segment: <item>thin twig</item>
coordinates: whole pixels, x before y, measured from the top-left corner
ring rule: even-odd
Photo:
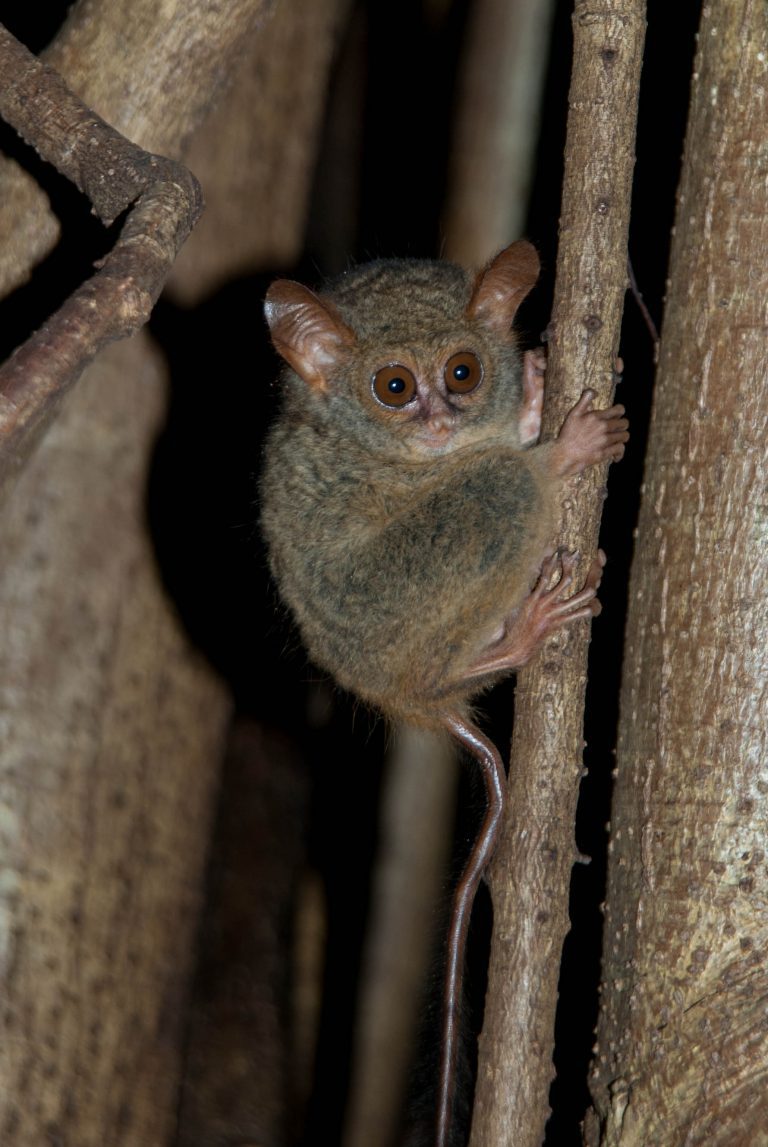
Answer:
[[[647,326],[653,342],[654,350],[654,363],[658,363],[659,340],[659,336],[657,328],[640,292],[634,272],[631,260],[628,256],[627,261],[627,269],[630,287],[631,292]]]

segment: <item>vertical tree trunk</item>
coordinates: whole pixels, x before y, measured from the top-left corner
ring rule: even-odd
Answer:
[[[583,748],[583,717],[588,627],[566,628],[548,642],[533,664],[518,674],[505,832],[488,873],[494,908],[494,935],[472,1131],[472,1147],[538,1147],[549,1113],[555,1011],[562,945],[568,929],[568,897],[571,869],[575,859],[574,823]],[[559,250],[543,423],[544,436],[555,434],[585,385],[596,390],[596,405],[610,405],[626,277],[626,250],[638,90],[645,29],[643,0],[613,0],[596,11],[591,4],[577,0],[573,15],[574,53]],[[606,468],[595,468],[570,483],[564,497],[558,541],[580,548],[589,561],[595,553]]]
[[[608,1145],[706,1143],[711,1147],[765,1143],[768,1124],[768,1035],[765,1022],[767,915],[764,893],[768,798],[765,778],[768,720],[765,655],[768,644],[765,484],[768,419],[765,299],[768,295],[768,199],[765,176],[768,147],[768,19],[759,0],[712,0],[703,7],[670,272],[670,281],[631,586],[609,880],[603,996],[588,1142]]]
[[[373,902],[363,964],[356,1029],[354,1065],[344,1137],[346,1147],[387,1147],[396,1142],[425,992],[424,988],[434,947],[433,927],[445,882],[455,802],[456,761],[450,747],[432,733],[401,726],[395,735],[382,807],[379,850],[381,857],[376,869]]]

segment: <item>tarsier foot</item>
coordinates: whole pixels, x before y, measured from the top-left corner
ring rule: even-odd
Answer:
[[[589,466],[601,462],[619,460],[623,455],[629,436],[628,431],[629,421],[624,417],[625,408],[618,404],[604,410],[591,409],[596,392],[586,389],[568,414],[554,446],[556,473],[563,477],[579,473]]]
[[[573,582],[575,569],[579,556],[578,551],[561,551],[547,557],[542,565],[540,576],[532,591],[519,608],[505,623],[504,632],[499,640],[487,648],[469,668],[465,678],[470,679],[494,672],[518,668],[526,664],[545,639],[558,629],[577,620],[597,616],[602,608],[596,596],[606,559],[601,549],[592,563],[583,587],[569,598],[565,595]],[[552,578],[557,575],[557,580],[551,585]]]

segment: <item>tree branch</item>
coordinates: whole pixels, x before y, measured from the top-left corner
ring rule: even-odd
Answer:
[[[518,1147],[534,1147],[541,1142],[549,1112],[548,1093],[553,1071],[554,1022],[562,944],[568,928],[568,894],[574,854],[573,826],[582,766],[584,698],[589,631],[584,624],[563,629],[518,678],[509,788],[508,817],[503,840],[489,872],[494,908],[494,930],[485,1028],[481,1040],[472,1147],[513,1143]],[[638,90],[644,40],[645,6],[642,0],[610,0],[598,7],[576,0],[573,19],[574,47],[557,277],[550,337],[547,395],[543,418],[545,434],[553,435],[587,383],[597,392],[596,405],[610,404],[626,280],[627,240]],[[606,471],[595,468],[571,482],[564,500],[560,540],[579,547],[589,560],[596,548]]]
[[[146,322],[180,248],[203,210],[202,194],[195,178],[180,164],[140,149],[105,123],[68,89],[60,77],[26,50],[0,24],[0,75],[10,78],[0,90],[0,116],[89,198],[97,215],[107,226],[126,210],[130,210],[115,246],[95,275],[78,289],[53,317],[21,347],[0,370],[0,494],[28,458],[37,439],[53,418],[61,396],[75,383],[96,353],[109,343],[132,334]]]

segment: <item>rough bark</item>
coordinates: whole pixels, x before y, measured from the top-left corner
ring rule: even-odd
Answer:
[[[562,631],[518,677],[506,823],[503,838],[488,875],[494,906],[494,936],[471,1141],[476,1147],[539,1145],[548,1115],[557,989],[562,942],[568,929],[568,891],[575,850],[573,830],[583,747],[583,712],[589,628],[581,624]],[[626,250],[638,87],[644,38],[644,4],[639,0],[615,0],[598,8],[577,0],[573,16],[574,50],[557,275],[549,352],[543,434],[554,434],[586,384],[596,390],[598,406],[610,404],[626,276]],[[595,552],[606,472],[595,468],[571,483],[564,499],[560,542],[581,549],[588,561]]]
[[[4,637],[0,653],[0,850],[2,855],[0,1101],[0,1138],[5,1145],[74,1142],[80,1147],[165,1144],[173,1119],[183,1009],[226,709],[223,692],[178,630],[158,589],[143,507],[143,476],[151,441],[163,413],[162,366],[137,339],[107,352],[88,372],[19,481],[0,521],[0,623]]]
[[[766,321],[768,218],[764,165],[768,136],[768,27],[764,5],[755,0],[719,0],[703,5],[642,501],[631,583],[610,866],[603,999],[588,1142],[608,1145],[706,1143],[709,1147],[765,1143],[768,1124],[768,1036],[765,1019],[767,919],[765,896],[766,783],[768,576],[765,563]]]
[[[519,235],[525,219],[533,154],[538,134],[540,94],[546,68],[546,43],[554,6],[551,0],[482,0],[472,6],[463,66],[449,180],[449,194],[444,218],[445,256],[469,267],[478,266]]]

